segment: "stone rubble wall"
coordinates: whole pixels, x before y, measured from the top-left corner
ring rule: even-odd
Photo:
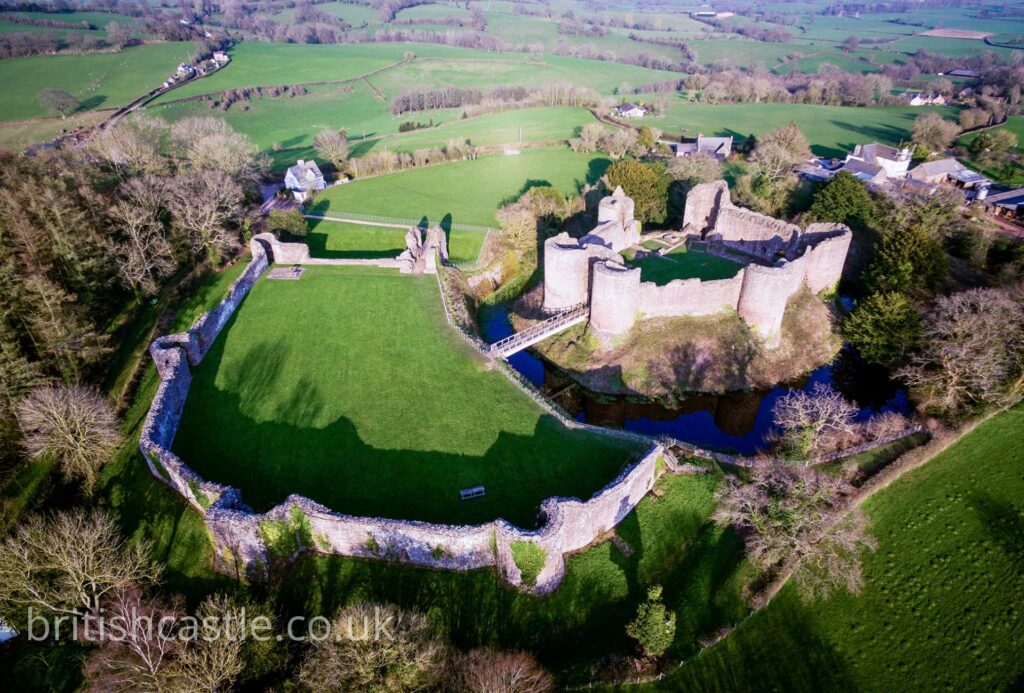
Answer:
[[[400,269],[400,264],[396,258],[369,259],[349,258],[314,258],[310,256],[308,245],[304,243],[292,243],[282,242],[272,234],[263,233],[255,235],[253,240],[265,244],[276,264],[311,266],[368,266],[395,269]]]
[[[311,545],[301,546],[299,550],[370,559],[378,559],[449,570],[468,570],[495,566],[502,579],[512,585],[543,595],[557,588],[565,573],[565,554],[584,548],[623,519],[652,487],[660,470],[657,461],[670,453],[643,435],[605,429],[575,422],[552,408],[545,407],[568,426],[650,445],[641,458],[624,469],[617,478],[587,501],[558,497],[546,499],[540,508],[541,527],[526,531],[500,519],[482,525],[459,526],[371,517],[358,517],[334,512],[305,497],[293,495],[265,513],[256,513],[243,503],[239,490],[204,480],[171,451],[191,381],[190,367],[199,364],[238,306],[276,257],[273,250],[287,244],[275,243],[261,234],[251,241],[252,261],[215,309],[200,317],[186,333],[156,338],[150,349],[161,380],[142,429],[138,446],[153,475],[168,484],[203,516],[215,550],[215,568],[240,579],[264,577],[271,558],[263,534],[267,523],[293,524],[296,513],[308,521]],[[545,553],[544,567],[534,586],[525,586],[512,554],[512,545],[522,541],[537,543]],[[297,257],[285,248],[281,254],[288,262]],[[514,379],[530,395],[529,389]]]
[[[644,317],[703,316],[714,314],[726,309],[735,310],[739,303],[745,269],[744,267],[733,278],[703,281],[696,278],[674,280],[665,285],[659,286],[651,282],[645,282],[640,285],[638,308]]]

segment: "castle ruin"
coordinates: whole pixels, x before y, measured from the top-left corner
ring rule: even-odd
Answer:
[[[724,180],[695,186],[687,196],[681,239],[689,247],[738,262],[743,266],[734,277],[719,280],[677,279],[663,285],[641,281],[641,268],[630,266],[620,252],[640,243],[640,226],[634,218],[634,202],[619,188],[600,202],[597,226],[579,240],[563,232],[544,243],[544,311],[555,314],[583,304],[590,307],[589,327],[603,341],[626,334],[638,320],[659,317],[711,315],[727,309],[735,310],[764,340],[769,349],[780,345],[781,325],[788,300],[805,284],[815,294],[838,284],[853,233],[843,224],[815,223],[804,228],[734,205]]]

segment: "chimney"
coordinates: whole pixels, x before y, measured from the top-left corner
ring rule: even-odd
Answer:
[[[304,166],[305,165],[305,161],[302,159],[298,159],[297,161],[297,165],[300,167]]]

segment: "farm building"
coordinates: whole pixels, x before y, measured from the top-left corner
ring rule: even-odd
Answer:
[[[725,160],[731,153],[733,137],[706,137],[699,133],[695,142],[686,142],[670,145],[677,157],[684,157],[699,153],[704,153],[718,160]]]
[[[987,211],[995,215],[1018,221],[1024,221],[1024,187],[983,197],[979,194],[978,199]]]
[[[976,172],[969,169],[953,158],[946,158],[920,164],[907,174],[910,179],[924,184],[935,185],[949,183],[967,189],[990,183],[988,179]]]
[[[327,188],[323,174],[315,162],[299,159],[296,165],[288,168],[285,177],[285,187],[292,192],[297,200],[302,201],[308,198],[310,194]]]
[[[616,111],[620,117],[629,118],[643,118],[647,113],[647,109],[639,105],[631,103],[624,103],[617,106]]]

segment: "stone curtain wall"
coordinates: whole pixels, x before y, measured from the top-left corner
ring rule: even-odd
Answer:
[[[733,278],[705,281],[695,278],[674,280],[662,286],[647,281],[641,284],[638,307],[639,312],[645,317],[700,316],[712,315],[726,309],[736,309],[739,303],[745,269],[744,267]]]
[[[295,550],[396,561],[438,569],[466,570],[495,566],[500,576],[510,584],[545,595],[556,588],[565,574],[565,554],[585,547],[619,523],[655,484],[659,458],[675,469],[671,453],[644,436],[580,424],[545,406],[567,425],[650,445],[645,454],[587,502],[571,498],[548,498],[541,506],[541,528],[529,532],[500,519],[483,525],[459,526],[346,515],[335,512],[302,496],[293,495],[264,514],[255,513],[243,503],[239,490],[204,480],[170,451],[191,383],[190,367],[199,364],[241,302],[280,252],[286,262],[293,262],[298,255],[271,236],[260,234],[250,242],[253,259],[216,308],[200,317],[187,332],[157,338],[149,348],[161,380],[143,426],[139,447],[153,475],[173,488],[203,515],[215,549],[215,568],[238,578],[263,576],[272,557],[267,542],[268,528],[283,528],[295,536]],[[510,546],[518,542],[532,542],[544,549],[545,565],[534,586],[524,586]],[[540,402],[543,397],[525,390]]]

